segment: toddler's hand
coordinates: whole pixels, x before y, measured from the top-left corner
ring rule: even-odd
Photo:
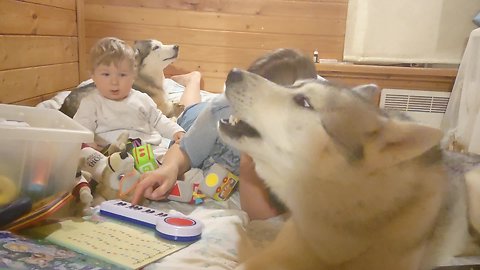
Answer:
[[[182,131],[178,131],[180,132],[175,133],[173,137],[174,142],[177,144],[179,143],[182,138],[185,134],[186,133]]]

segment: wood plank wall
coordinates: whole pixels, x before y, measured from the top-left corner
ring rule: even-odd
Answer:
[[[85,27],[86,49],[84,54],[80,54],[80,62],[87,61],[88,51],[95,41],[104,36],[116,36],[132,44],[135,39],[157,39],[166,44],[178,44],[180,48],[179,59],[166,70],[167,75],[197,70],[203,74],[203,89],[214,92],[221,91],[228,71],[234,67],[246,68],[256,58],[270,50],[282,47],[297,48],[310,56],[317,48],[321,57],[342,60],[348,0],[139,0],[85,0]],[[81,79],[87,79],[87,73],[82,73]]]
[[[55,92],[67,89],[77,85],[79,81],[78,58],[78,45],[76,7],[76,0],[0,0],[0,103],[10,103],[26,105],[34,105],[43,100],[52,96]]]
[[[166,70],[167,76],[197,70],[203,73],[203,89],[214,92],[222,91],[227,72],[234,67],[246,68],[256,58],[266,52],[279,47],[297,48],[309,56],[316,48],[321,58],[342,60],[348,0],[21,0],[0,0],[0,103],[10,103],[26,105],[34,105],[60,91],[69,89],[88,78],[88,51],[96,40],[105,36],[117,36],[132,44],[134,40],[155,38],[167,44],[180,44],[180,55],[178,60]],[[381,68],[355,66],[351,68],[341,65],[317,64],[318,73],[329,79],[338,80],[351,84],[361,82],[380,82],[381,86],[416,89],[450,91],[454,81],[456,70],[450,70],[447,77],[439,70],[424,76],[404,76],[404,68],[386,72]],[[410,68],[408,74],[417,74],[416,68]]]

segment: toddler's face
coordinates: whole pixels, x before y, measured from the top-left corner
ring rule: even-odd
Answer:
[[[123,60],[116,65],[113,62],[109,65],[101,64],[95,68],[93,73],[92,78],[95,84],[101,95],[108,99],[115,100],[121,100],[128,96],[132,87],[135,78],[134,72],[129,64],[127,60]]]

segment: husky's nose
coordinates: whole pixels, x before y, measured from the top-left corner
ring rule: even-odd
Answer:
[[[179,45],[174,45],[173,47],[174,51],[178,52],[179,48]]]
[[[229,73],[226,80],[226,84],[229,85],[227,84],[238,82],[242,80],[243,78],[243,74],[241,70],[236,68],[233,68]]]

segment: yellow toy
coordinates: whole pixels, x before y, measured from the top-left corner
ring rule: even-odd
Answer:
[[[203,193],[214,199],[218,201],[222,201],[227,199],[230,195],[239,181],[238,177],[218,164],[214,163],[206,173],[204,181],[201,182],[199,188]]]
[[[10,203],[16,199],[19,194],[19,189],[12,179],[2,175],[0,175],[0,206],[2,206]]]

